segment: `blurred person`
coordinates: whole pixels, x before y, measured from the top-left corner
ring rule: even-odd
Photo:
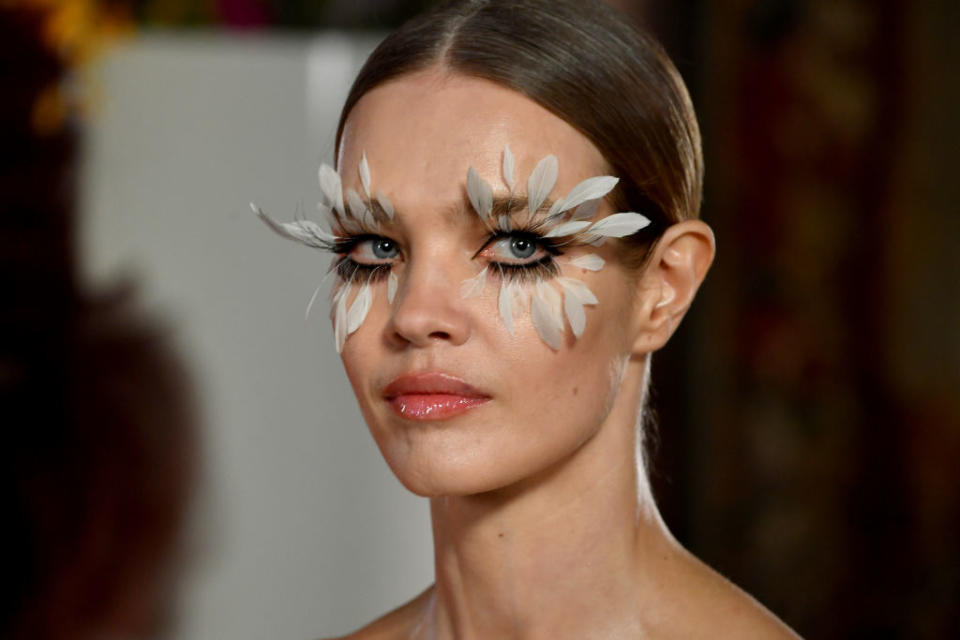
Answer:
[[[600,2],[564,0],[473,0],[443,3],[389,35],[364,64],[346,100],[337,136],[336,169],[321,166],[319,177],[328,229],[306,219],[282,224],[253,206],[270,228],[291,240],[335,253],[332,317],[337,347],[367,424],[387,463],[405,488],[430,499],[435,555],[435,583],[418,597],[355,633],[350,638],[789,638],[797,636],[759,603],[687,552],[667,530],[651,493],[643,452],[643,422],[652,353],[666,344],[691,304],[714,258],[714,234],[699,218],[703,173],[698,125],[683,81],[659,45]]]
[[[74,239],[74,185],[79,109],[70,90],[71,66],[89,55],[118,22],[91,2],[7,2],[0,4],[0,45],[4,98],[0,103],[0,248],[0,409],[5,439],[0,466],[2,501],[9,516],[0,534],[0,543],[6,555],[0,599],[1,638],[43,640],[121,637],[158,637],[170,621],[180,538],[196,471],[197,437],[188,375],[160,326],[135,310],[129,286],[104,295],[91,295],[77,281]]]

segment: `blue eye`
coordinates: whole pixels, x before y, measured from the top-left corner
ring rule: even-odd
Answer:
[[[399,249],[395,241],[388,238],[380,237],[373,237],[358,242],[353,248],[350,253],[350,258],[359,263],[373,263],[392,260],[398,257],[399,253]]]
[[[505,234],[489,243],[479,254],[493,262],[517,264],[521,261],[530,262],[544,258],[548,253],[535,238],[522,234],[515,233],[511,234]]]
[[[398,249],[395,243],[391,240],[384,238],[383,238],[372,241],[372,250],[374,255],[379,259],[390,259],[396,257],[398,254]]]
[[[511,238],[509,244],[510,250],[514,257],[520,259],[524,259],[528,258],[534,254],[536,250],[536,244],[527,238]]]

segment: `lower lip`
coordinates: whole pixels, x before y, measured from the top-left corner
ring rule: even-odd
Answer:
[[[389,398],[388,402],[394,412],[407,419],[425,421],[446,419],[465,413],[486,403],[490,399],[486,397],[465,396],[446,394],[409,394]]]

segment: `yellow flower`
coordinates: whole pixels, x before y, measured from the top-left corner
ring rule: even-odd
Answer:
[[[83,76],[87,65],[109,45],[133,32],[133,21],[128,7],[119,1],[105,2],[94,0],[0,0],[0,9],[36,10],[42,17],[42,31],[39,35],[46,46],[63,60],[65,66],[81,76],[79,85],[87,84]],[[85,90],[86,97],[77,97],[76,91],[66,92],[59,83],[45,89],[37,96],[31,116],[34,129],[38,134],[49,135],[57,132],[71,113],[83,113],[89,98],[89,87]]]

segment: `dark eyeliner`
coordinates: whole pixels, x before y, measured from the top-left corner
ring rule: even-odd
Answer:
[[[503,238],[519,238],[526,239],[545,251],[548,254],[537,260],[527,263],[511,263],[491,261],[487,268],[496,271],[501,278],[511,282],[533,282],[550,279],[559,275],[559,269],[553,256],[563,255],[563,251],[550,239],[544,238],[536,232],[528,229],[519,229],[508,231],[498,229],[492,233],[484,244],[473,256],[476,257],[491,244]]]
[[[563,254],[558,245],[536,233],[532,231],[521,229],[510,231],[506,231],[498,229],[491,233],[482,246],[477,250],[473,256],[474,259],[485,249],[491,244],[503,238],[522,238],[532,242],[539,247],[543,248],[547,253],[554,256]],[[515,266],[523,266],[521,265],[512,265]]]
[[[494,262],[489,263],[488,268],[497,270],[501,277],[511,282],[535,282],[550,279],[560,274],[557,264],[550,254],[532,263],[517,264]]]
[[[384,236],[370,233],[364,233],[347,237],[339,238],[335,244],[333,251],[341,256],[335,263],[332,268],[343,281],[353,283],[361,281],[375,283],[384,279],[390,274],[392,263],[364,264],[354,260],[348,256],[357,246],[366,241],[384,239],[390,240]]]
[[[391,270],[391,264],[382,264],[368,265],[359,263],[346,256],[344,256],[335,263],[334,269],[339,277],[344,281],[354,283],[360,281],[373,283],[378,282],[386,278],[389,274]]]

